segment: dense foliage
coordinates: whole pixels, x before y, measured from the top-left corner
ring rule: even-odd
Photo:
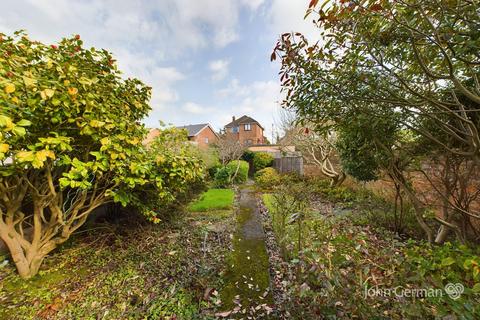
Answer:
[[[182,196],[190,192],[195,192],[194,188],[200,189],[204,183],[203,180],[206,174],[206,165],[203,161],[203,157],[198,148],[188,142],[188,133],[184,130],[178,129],[174,127],[164,128],[160,133],[147,147],[147,159],[145,166],[149,171],[149,176],[146,183],[134,188],[130,194],[122,194],[122,198],[117,197],[124,205],[128,203],[138,208],[142,213],[146,217],[154,222],[160,222],[159,214],[162,212],[162,208],[170,204],[174,204],[181,202]]]
[[[277,185],[281,182],[281,177],[279,173],[273,168],[269,167],[260,170],[255,173],[255,181],[260,187],[265,188],[271,188]]]
[[[236,160],[228,162],[228,164],[218,169],[215,175],[214,183],[216,187],[224,188],[229,186],[233,184],[240,184],[245,182],[248,180],[248,176],[249,166],[248,162],[241,160]]]
[[[361,181],[368,181],[377,179],[380,170],[386,168],[392,156],[390,152],[395,140],[398,129],[394,120],[387,117],[380,117],[372,119],[363,115],[358,115],[338,128],[338,140],[336,144],[340,157],[342,166],[345,172]]]
[[[63,40],[57,45],[50,46],[31,40],[21,32],[17,32],[14,37],[0,36],[0,167],[0,236],[7,246],[22,278],[36,274],[45,256],[63,242],[84,223],[93,210],[111,201],[120,202],[124,205],[131,202],[142,207],[142,211],[154,221],[158,221],[152,205],[143,204],[135,190],[142,186],[158,197],[157,206],[170,201],[191,181],[201,177],[203,169],[195,159],[190,159],[183,147],[166,153],[167,147],[156,145],[157,151],[165,154],[152,156],[142,145],[146,130],[140,122],[149,112],[150,89],[137,79],[122,79],[110,53],[104,50],[84,49],[79,36]],[[180,140],[169,135],[159,138],[177,145]]]
[[[478,108],[480,104],[480,90],[478,78],[479,57],[474,50],[480,46],[478,31],[480,20],[479,8],[471,1],[352,1],[311,1],[307,15],[313,17],[322,41],[313,43],[300,34],[282,34],[271,59],[281,58],[281,81],[286,96],[284,106],[294,111],[300,120],[318,125],[325,124],[339,134],[338,149],[345,171],[362,180],[374,180],[385,174],[393,183],[398,198],[404,192],[414,208],[418,222],[429,241],[443,243],[450,232],[461,242],[478,239],[478,231],[474,226],[480,218],[471,203],[478,203],[478,175],[480,144]],[[420,199],[411,174],[415,170],[425,177],[438,200],[434,203]],[[433,165],[442,168],[443,178],[435,175],[435,171],[422,170],[435,158],[439,161]],[[429,206],[441,208],[431,222],[426,220],[425,208]]]
[[[264,169],[264,168],[272,166],[274,159],[274,158],[270,153],[262,152],[255,152],[253,155],[253,159],[252,159],[254,170],[256,171]]]
[[[371,210],[391,211],[392,207],[386,207],[383,199],[375,197],[364,189],[355,190],[344,187],[331,187],[327,181],[310,180],[306,182],[284,180],[285,186],[275,190],[273,194],[265,194],[263,199],[269,210],[273,228],[279,241],[288,270],[283,279],[288,297],[284,307],[294,318],[303,319],[336,318],[347,319],[364,318],[395,319],[455,317],[469,319],[477,319],[480,313],[478,306],[480,287],[479,251],[456,243],[447,243],[443,246],[435,246],[422,241],[403,241],[385,229],[378,219],[365,219]],[[312,191],[323,199],[320,203],[294,202],[290,194],[310,194]],[[462,294],[450,296],[446,288],[450,284],[463,286]]]

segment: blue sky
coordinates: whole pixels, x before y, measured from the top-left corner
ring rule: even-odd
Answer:
[[[302,20],[309,0],[129,0],[90,1],[86,0],[4,0],[0,17],[0,31],[7,34],[19,29],[26,29],[31,38],[53,44],[63,37],[79,33],[86,45],[104,48],[114,53],[120,68],[128,76],[137,77],[154,88],[151,103],[153,109],[145,123],[150,127],[157,127],[159,120],[176,125],[183,125],[207,122],[218,130],[231,120],[232,115],[239,116],[246,114],[260,121],[267,130],[266,136],[272,138],[271,126],[278,118],[279,102],[281,98],[278,76],[279,67],[278,62],[270,62],[269,57],[279,35],[284,32],[299,31],[311,36],[315,36],[315,30],[310,22]]]

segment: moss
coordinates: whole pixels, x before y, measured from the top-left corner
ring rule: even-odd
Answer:
[[[220,293],[220,297],[223,303],[223,310],[232,310],[237,305],[233,302],[239,296],[238,300],[242,307],[254,306],[262,303],[271,304],[272,300],[270,293],[266,297],[262,297],[269,288],[269,264],[264,239],[257,236],[251,237],[245,234],[245,228],[248,228],[247,224],[251,223],[254,218],[253,212],[250,208],[241,206],[236,216],[237,227],[232,239],[233,249],[227,258],[228,268],[223,278],[225,284]]]
[[[160,313],[162,319],[174,318],[181,319],[207,319],[206,313],[214,313],[216,309],[212,302],[203,300],[203,296],[206,288],[219,288],[222,284],[218,276],[225,268],[224,258],[227,254],[229,240],[227,231],[231,223],[232,210],[217,210],[210,212],[190,213],[183,219],[178,212],[174,225],[133,225],[130,221],[111,227],[110,233],[100,228],[81,233],[74,237],[76,246],[70,245],[63,246],[47,257],[41,274],[27,281],[20,278],[11,264],[0,269],[0,319],[35,319],[39,318],[58,319],[146,319],[150,316],[155,320]],[[201,226],[222,225],[222,232],[209,231]],[[204,251],[205,241],[210,250]]]

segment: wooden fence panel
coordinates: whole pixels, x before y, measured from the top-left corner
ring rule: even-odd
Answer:
[[[276,158],[274,161],[273,167],[278,171],[281,173],[289,173],[294,172],[298,174],[303,175],[304,174],[303,161],[303,157],[301,156],[284,156],[286,157]]]

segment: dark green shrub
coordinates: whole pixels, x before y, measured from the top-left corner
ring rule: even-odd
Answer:
[[[214,166],[207,168],[207,170],[208,174],[211,179],[214,179],[217,172],[221,167],[222,169],[222,166],[220,165],[214,165]]]
[[[253,161],[255,154],[255,153],[249,150],[246,150],[243,154],[241,158],[241,160],[243,160],[248,162]]]
[[[264,169],[264,168],[272,166],[274,159],[274,158],[271,154],[263,152],[257,152],[259,153],[254,153],[253,160],[253,164],[255,172],[256,171]]]
[[[403,287],[407,282],[411,287],[420,288],[434,288],[444,291],[443,295],[424,298],[421,304],[414,306],[408,304],[402,307],[402,314],[406,319],[420,314],[427,318],[446,318],[453,315],[457,315],[459,319],[480,319],[480,309],[477,305],[480,301],[480,258],[478,249],[455,243],[447,243],[442,246],[433,246],[429,244],[410,241],[405,251],[405,260],[399,267],[397,280]],[[453,285],[463,286],[458,296],[449,296],[449,287]]]
[[[218,168],[214,176],[214,184],[216,187],[223,188],[227,187],[230,183],[230,172],[228,167],[225,166],[223,167]]]
[[[273,168],[269,167],[258,171],[255,175],[255,180],[258,185],[263,188],[271,188],[281,183],[281,177],[279,173]]]

